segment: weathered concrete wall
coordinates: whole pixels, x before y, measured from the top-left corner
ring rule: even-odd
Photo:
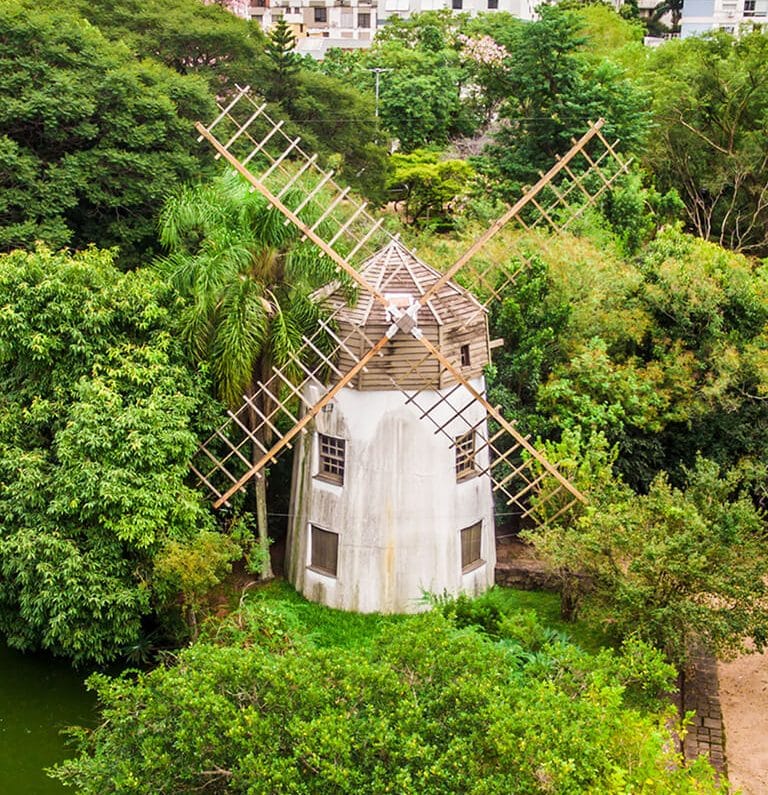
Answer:
[[[489,477],[473,477],[457,483],[455,473],[455,453],[448,438],[436,429],[413,405],[406,405],[402,393],[391,391],[357,391],[344,388],[333,402],[333,409],[317,416],[314,431],[347,440],[344,484],[340,486],[318,479],[318,434],[309,432],[296,450],[287,567],[289,579],[307,598],[341,609],[363,612],[415,612],[423,607],[423,593],[481,593],[493,583],[495,559],[493,507]],[[338,572],[335,578],[310,569],[309,528],[311,524],[339,534]],[[462,574],[460,530],[479,521],[483,523],[481,546],[482,565]],[[480,422],[485,414],[481,406],[474,406],[463,415],[471,423]],[[450,436],[459,436],[467,430],[467,423],[459,419],[446,427]],[[447,421],[454,412],[447,405],[433,416],[439,422]],[[477,466],[487,465],[487,454],[477,453]],[[462,406],[470,401],[467,396],[457,396],[452,402]],[[481,377],[472,383],[478,390],[485,388]]]

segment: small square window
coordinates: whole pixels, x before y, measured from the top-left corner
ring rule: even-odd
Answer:
[[[314,21],[317,23],[327,23],[327,8],[314,8]]]
[[[475,473],[475,435],[474,431],[469,431],[455,439],[455,469],[457,481],[467,478]]]
[[[319,466],[318,477],[325,480],[342,485],[344,481],[346,446],[345,439],[319,434]]]
[[[371,17],[370,13],[358,13],[358,26],[363,29],[369,29],[371,26]]]
[[[461,10],[463,7],[463,0],[452,0],[452,9],[457,10]]]
[[[487,8],[490,10],[497,10],[498,8],[498,0],[488,0]]]
[[[470,348],[468,344],[460,346],[460,363],[462,367],[467,367],[471,364],[470,353]]]
[[[337,576],[338,562],[338,547],[339,535],[311,524],[310,553],[310,568],[333,577]]]
[[[481,540],[482,522],[478,522],[460,531],[461,541],[461,558],[462,572],[470,571],[483,563],[481,556]]]

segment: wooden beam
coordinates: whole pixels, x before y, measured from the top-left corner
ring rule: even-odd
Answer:
[[[205,128],[200,122],[196,122],[196,128],[201,136],[207,140],[219,154],[277,209],[289,220],[324,253],[328,256],[361,287],[374,296],[385,308],[389,305],[386,299],[371,285],[362,276],[351,264],[330,246],[314,231],[308,226],[264,185]]]
[[[488,402],[484,395],[477,391],[461,374],[426,337],[422,337],[420,341],[440,362],[470,393],[486,410],[489,416],[493,417],[531,456],[575,497],[584,503],[588,503],[586,497],[572,484],[512,426],[494,406]]]
[[[562,170],[567,167],[568,163],[579,154],[605,123],[605,119],[599,119],[572,147],[565,155],[561,158],[539,179],[537,183],[518,200],[507,212],[494,222],[484,234],[480,236],[460,258],[418,300],[423,305],[434,295],[510,221],[517,216],[526,205],[531,202],[542,189]]]
[[[350,381],[366,366],[368,362],[382,350],[390,340],[385,335],[355,365],[334,387],[330,390],[266,453],[234,484],[213,504],[215,509],[226,503],[233,494],[240,490],[247,481],[255,475],[285,447],[286,447],[293,438],[303,431],[305,427],[336,395]]]

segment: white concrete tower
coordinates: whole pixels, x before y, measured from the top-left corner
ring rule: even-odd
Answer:
[[[399,328],[381,354],[319,413],[307,434],[296,444],[286,566],[289,579],[306,598],[337,608],[362,612],[414,612],[424,607],[424,593],[481,593],[494,582],[495,555],[493,503],[487,451],[478,440],[487,438],[485,410],[426,350],[412,334]],[[490,359],[487,320],[483,307],[466,291],[449,281],[415,316],[417,327],[480,393],[485,389],[483,369]],[[397,242],[392,242],[366,262],[361,273],[394,306],[404,309],[413,305],[440,276]],[[392,317],[372,296],[363,295],[356,306],[343,309],[341,291],[330,296],[329,303],[339,309],[335,320],[353,355],[340,357],[339,368],[344,372],[392,327]],[[425,419],[425,407],[434,407]]]

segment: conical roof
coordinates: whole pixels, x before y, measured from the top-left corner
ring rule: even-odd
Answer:
[[[394,239],[368,259],[361,268],[361,274],[377,291],[385,296],[410,297],[414,303],[433,285],[441,278],[442,274],[421,261],[398,240]],[[449,326],[461,325],[484,316],[485,308],[467,290],[449,281],[440,288],[436,294],[419,312],[418,323],[421,328],[426,325]],[[337,311],[336,319],[360,327],[372,325],[379,326],[389,323],[385,307],[368,292],[361,288],[357,303],[353,307],[343,306],[344,298],[338,290],[328,297],[328,303]]]

